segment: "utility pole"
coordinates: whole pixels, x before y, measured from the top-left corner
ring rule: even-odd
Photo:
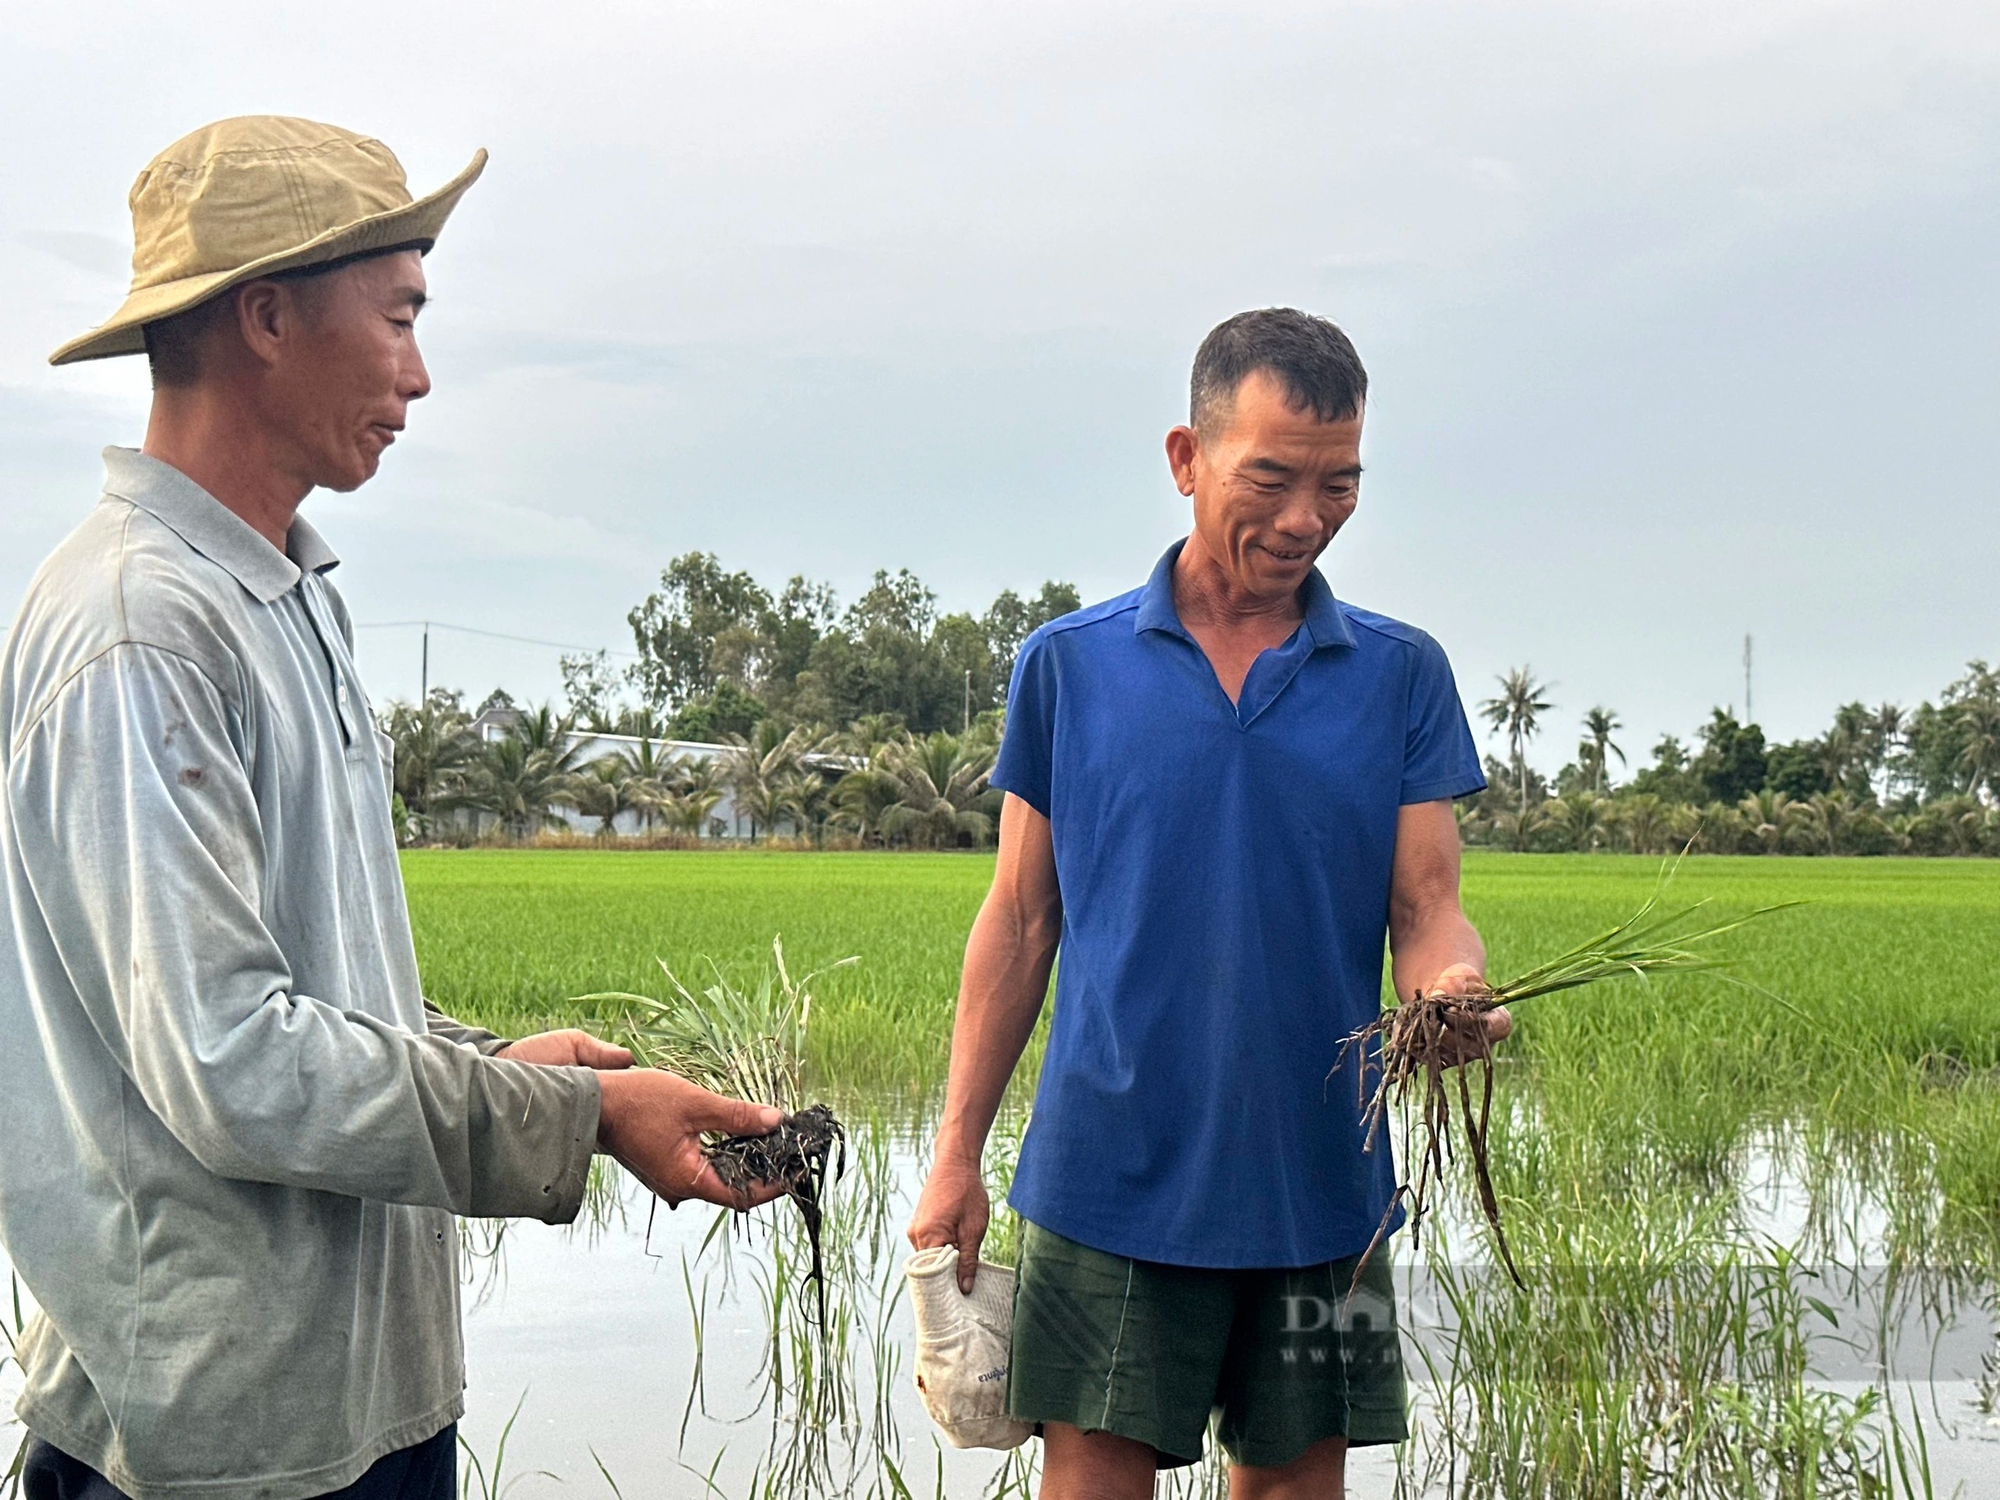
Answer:
[[[964,674],[964,702],[962,734],[969,734],[970,714],[970,670],[968,666]]]
[[[1751,634],[1746,633],[1744,640],[1742,662],[1744,674],[1745,700],[1745,725],[1756,723],[1752,701],[1752,676],[1753,646]]]
[[[428,621],[423,622],[419,708],[420,710],[428,703],[428,649],[430,626]]]

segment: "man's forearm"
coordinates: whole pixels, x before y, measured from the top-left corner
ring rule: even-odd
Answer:
[[[1060,911],[1024,912],[1010,902],[989,897],[972,927],[954,1026],[946,1104],[935,1147],[937,1157],[978,1163],[1004,1092],[1032,1031],[1043,1002],[1060,938]]]

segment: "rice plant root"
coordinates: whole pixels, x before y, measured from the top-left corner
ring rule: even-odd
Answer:
[[[732,1136],[713,1142],[705,1149],[719,1181],[732,1192],[746,1192],[755,1186],[777,1182],[799,1209],[812,1253],[810,1278],[817,1290],[821,1326],[825,1325],[826,1312],[822,1249],[825,1191],[829,1180],[838,1181],[846,1169],[846,1131],[827,1104],[816,1104],[790,1115],[770,1134]]]

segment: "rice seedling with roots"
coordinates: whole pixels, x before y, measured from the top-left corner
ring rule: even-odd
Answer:
[[[746,1191],[755,1184],[779,1183],[800,1211],[811,1252],[809,1279],[817,1288],[821,1327],[826,1322],[826,1293],[821,1238],[827,1185],[845,1172],[846,1131],[828,1104],[804,1104],[803,1065],[812,998],[808,987],[824,969],[794,980],[787,967],[781,941],[773,940],[774,965],[754,988],[738,988],[717,969],[714,982],[697,995],[661,960],[657,960],[673,992],[665,1001],[621,991],[579,996],[572,1004],[613,1013],[616,1033],[644,1065],[672,1071],[714,1092],[785,1109],[787,1118],[767,1136],[711,1136],[704,1148],[720,1182],[732,1191]],[[857,961],[850,957],[827,967],[842,968]]]
[[[1724,969],[1729,963],[1700,947],[1794,901],[1761,908],[1741,918],[1704,925],[1706,901],[1669,909],[1661,904],[1678,860],[1642,907],[1623,923],[1504,983],[1456,994],[1433,991],[1399,1002],[1344,1039],[1341,1059],[1359,1049],[1365,1150],[1373,1151],[1390,1108],[1401,1113],[1403,1176],[1375,1235],[1356,1267],[1355,1282],[1388,1232],[1398,1205],[1406,1205],[1413,1245],[1421,1245],[1422,1226],[1457,1149],[1453,1127],[1454,1103],[1480,1206],[1493,1233],[1498,1254],[1517,1287],[1525,1286],[1508,1245],[1490,1169],[1489,1134],[1494,1082],[1494,1053],[1486,1021],[1493,1011],[1545,995],[1621,977]],[[1480,1074],[1476,1087],[1469,1075],[1476,1065]]]

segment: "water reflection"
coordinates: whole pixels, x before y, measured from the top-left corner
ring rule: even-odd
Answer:
[[[1852,1419],[1860,1451],[1903,1462],[1886,1493],[1987,1494],[2000,1467],[2000,1362],[1994,1282],[1887,1152],[1842,1156],[1802,1137],[1772,1133],[1747,1141],[1674,1191],[1650,1181],[1626,1203],[1591,1201],[1588,1212],[1526,1211],[1509,1218],[1532,1290],[1526,1298],[1486,1267],[1478,1222],[1446,1214],[1432,1253],[1400,1265],[1419,1437],[1400,1455],[1377,1449],[1355,1456],[1349,1485],[1356,1496],[1531,1493],[1503,1463],[1547,1437],[1521,1424],[1556,1419],[1583,1438],[1621,1445],[1634,1464],[1627,1493],[1777,1493],[1730,1475],[1739,1455]],[[747,1219],[690,1206],[667,1213],[614,1169],[601,1166],[576,1226],[467,1222],[462,1239],[470,1390],[464,1431],[495,1491],[518,1476],[517,1496],[597,1491],[625,1496],[1025,1497],[1033,1491],[1036,1444],[1007,1455],[942,1447],[912,1389],[901,1233],[924,1167],[915,1125],[864,1119],[852,1128],[851,1168],[832,1193],[826,1239],[830,1318],[822,1330],[804,1281],[807,1251],[793,1207],[780,1202]],[[1222,1495],[1223,1474],[1215,1463],[1163,1477],[1163,1494]],[[1863,1493],[1851,1456],[1821,1459],[1820,1493]],[[1712,1428],[1635,1430],[1631,1417],[1701,1408]],[[9,1410],[20,1379],[0,1344],[0,1398]],[[501,1429],[519,1404],[502,1476],[490,1472]],[[1628,1383],[1613,1392],[1594,1379],[1593,1349]],[[1004,1253],[1011,1227],[1001,1214],[992,1244]],[[1004,1132],[993,1166],[1003,1176],[1011,1148]],[[1699,1477],[1671,1473],[1674,1462],[1708,1466]],[[0,1473],[19,1439],[0,1436]],[[1574,1358],[1569,1375],[1548,1353]]]
[[[1726,1164],[1734,1189],[1638,1205],[1623,1223],[1582,1216],[1523,1217],[1527,1297],[1486,1267],[1479,1226],[1461,1214],[1442,1219],[1437,1251],[1399,1264],[1413,1377],[1419,1382],[1418,1440],[1401,1453],[1356,1454],[1356,1495],[1525,1494],[1493,1455],[1533,1449],[1518,1425],[1559,1409],[1582,1432],[1585,1406],[1607,1403],[1597,1369],[1613,1367],[1625,1383],[1595,1440],[1625,1444],[1636,1468],[1630,1493],[1768,1493],[1730,1479],[1731,1464],[1781,1470],[1807,1428],[1852,1440],[1822,1458],[1823,1494],[1863,1493],[1896,1464],[1896,1442],[1925,1444],[1938,1495],[2000,1461],[2000,1428],[1989,1426],[2000,1377],[1992,1282],[1965,1264],[1915,1255],[1895,1235],[1912,1215],[1858,1188],[1854,1175],[1816,1180],[1797,1145],[1772,1137],[1749,1142]],[[607,1186],[592,1222],[552,1237],[535,1225],[497,1242],[470,1273],[489,1293],[468,1319],[476,1383],[497,1389],[501,1355],[482,1365],[487,1337],[509,1319],[516,1295],[543,1298],[552,1272],[582,1321],[609,1299],[651,1329],[643,1361],[679,1394],[669,1420],[629,1421],[632,1363],[600,1377],[594,1431],[610,1431],[625,1468],[606,1462],[624,1493],[684,1494],[688,1481],[714,1495],[999,1496],[1031,1493],[1036,1444],[1009,1455],[943,1449],[909,1386],[911,1334],[900,1272],[904,1225],[924,1166],[912,1134],[877,1121],[854,1128],[855,1166],[831,1199],[826,1247],[832,1316],[821,1331],[804,1290],[805,1244],[786,1205],[753,1216],[660,1214],[647,1226],[643,1194]],[[1219,1464],[1163,1475],[1162,1494],[1223,1494]],[[635,1258],[657,1267],[644,1294],[607,1288],[602,1267]],[[1562,1346],[1577,1360],[1570,1375],[1521,1356]],[[1883,1493],[1926,1493],[1920,1473]],[[507,1264],[505,1294],[492,1293],[494,1259]],[[532,1291],[519,1284],[532,1234]],[[1652,1431],[1630,1429],[1652,1412]]]

